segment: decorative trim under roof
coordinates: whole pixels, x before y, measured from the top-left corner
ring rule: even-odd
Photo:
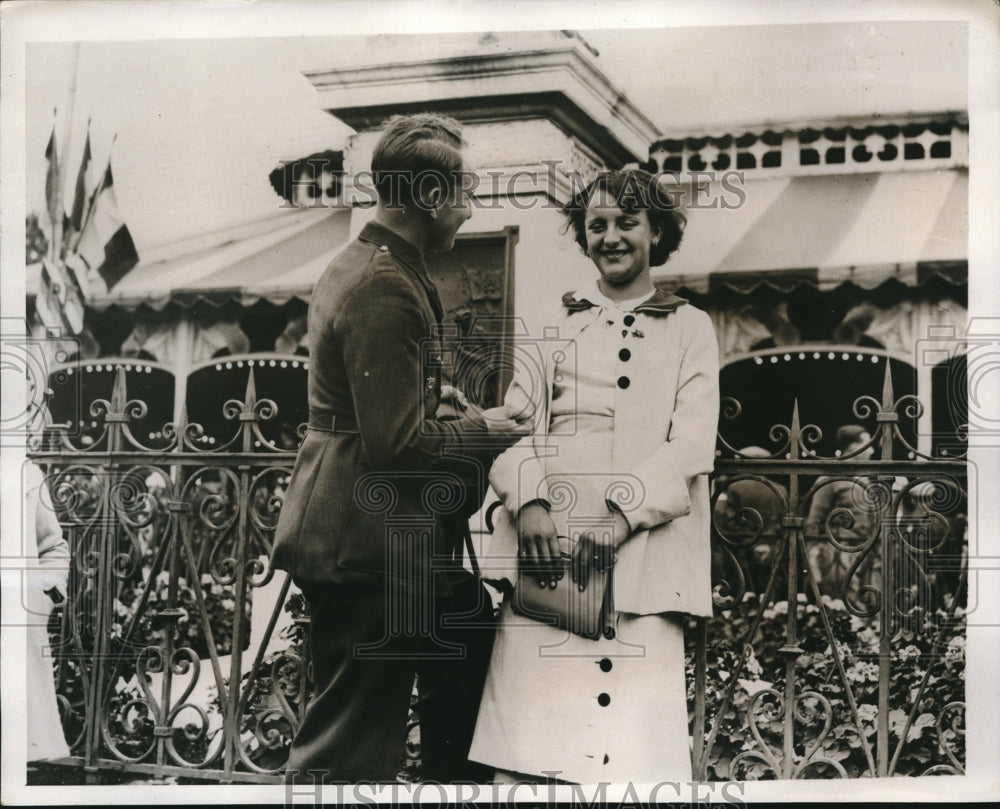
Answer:
[[[672,173],[715,171],[746,171],[769,170],[776,174],[846,174],[860,172],[966,167],[968,163],[968,118],[965,114],[947,113],[942,115],[889,120],[873,119],[762,126],[736,129],[723,135],[677,136],[660,139],[651,146],[647,169]]]

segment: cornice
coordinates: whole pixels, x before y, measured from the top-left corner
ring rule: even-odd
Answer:
[[[578,139],[611,165],[647,158],[649,144],[661,136],[656,126],[593,63],[593,54],[575,39],[551,46],[498,53],[493,52],[405,62],[308,71],[304,73],[317,90],[321,107],[358,131],[376,129],[388,115],[417,109],[447,113],[466,123],[475,123],[547,118]]]

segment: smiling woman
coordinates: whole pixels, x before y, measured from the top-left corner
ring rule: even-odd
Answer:
[[[673,207],[653,176],[643,171],[609,172],[601,174],[583,196],[570,202],[566,211],[577,242],[594,263],[601,276],[601,291],[611,299],[625,300],[653,290],[650,278],[651,267],[663,265],[679,245],[682,237],[685,217]]]
[[[502,502],[489,555],[491,560],[517,557],[522,568],[514,593],[504,606],[470,758],[497,767],[500,782],[548,777],[576,783],[690,781],[681,612],[707,616],[711,611],[708,491],[718,413],[718,349],[709,317],[678,297],[653,288],[650,265],[663,263],[679,244],[684,220],[659,192],[654,177],[641,170],[602,173],[565,208],[570,228],[598,271],[598,282],[562,297],[558,337],[536,371],[518,367],[505,403],[536,412],[535,433],[504,453],[493,466],[489,479]],[[603,603],[601,634],[571,634],[525,606],[539,587],[551,591],[549,601],[565,605],[568,627],[584,627],[588,601]],[[604,595],[593,592],[611,567]]]

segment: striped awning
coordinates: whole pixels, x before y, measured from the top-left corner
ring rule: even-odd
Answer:
[[[202,302],[217,306],[232,301],[248,306],[262,298],[280,304],[294,297],[308,300],[314,285],[324,270],[349,239],[350,209],[306,210],[289,213],[223,233],[201,237],[168,248],[169,256],[149,255],[108,293],[95,295],[89,304],[100,311],[115,304],[131,310],[142,304],[159,310],[171,302],[186,307]]]
[[[869,290],[891,279],[915,287],[937,277],[959,286],[967,283],[968,175],[964,168],[934,171],[912,170],[881,173],[781,177],[706,185],[693,198],[689,187],[682,198],[688,221],[681,247],[665,266],[653,269],[659,286],[705,294],[725,288],[745,293],[766,285],[785,292],[804,284],[827,290],[848,282]],[[142,262],[108,293],[96,295],[88,304],[100,310],[116,305],[131,309],[144,305],[159,310],[171,302],[188,308],[202,302],[217,306],[232,301],[248,306],[262,298],[280,304],[292,298],[308,300],[315,282],[349,238],[351,210],[307,209],[285,212],[259,222],[165,246],[161,251],[140,251]],[[39,280],[29,267],[28,295],[35,293]]]
[[[935,276],[943,276],[953,283],[967,282],[968,176],[966,170],[947,170],[792,177],[748,181],[744,186],[713,184],[703,187],[693,204],[689,191],[683,196],[688,221],[681,248],[657,274],[656,280],[670,287],[682,287],[704,294],[724,286],[747,292],[763,283],[786,291],[805,282],[826,290],[847,282],[869,289],[893,278],[913,287]]]

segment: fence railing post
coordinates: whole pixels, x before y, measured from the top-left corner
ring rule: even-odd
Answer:
[[[892,623],[892,595],[895,584],[895,577],[892,572],[895,554],[893,549],[890,512],[892,499],[891,494],[887,497],[880,497],[881,508],[880,523],[880,551],[883,568],[881,588],[879,634],[876,757],[878,778],[888,775],[889,757],[889,724],[891,676],[892,639],[894,633]],[[887,357],[880,408],[876,415],[882,460],[892,460],[894,427],[898,422],[898,415],[895,411],[890,362]],[[891,477],[888,484],[891,490]]]
[[[97,614],[95,618],[95,652],[91,683],[88,717],[90,725],[87,738],[85,771],[96,774],[102,738],[107,669],[112,656],[111,640],[114,594],[114,567],[119,527],[116,512],[121,476],[115,456],[123,450],[124,426],[129,421],[126,378],[123,368],[117,367],[110,400],[98,402],[104,411],[104,421],[107,428],[107,454],[105,463],[101,464],[101,494],[97,580]]]
[[[693,778],[697,781],[707,781],[707,759],[705,747],[707,684],[707,636],[708,618],[700,617],[696,619],[695,638],[695,707],[693,729]]]
[[[799,573],[800,563],[798,557],[799,542],[803,521],[800,517],[786,516],[783,521],[783,532],[787,550],[787,593],[788,603],[785,641],[779,652],[785,659],[785,685],[782,778],[791,779],[794,769],[794,738],[796,675],[796,660],[803,652],[797,636],[797,622]],[[792,459],[798,458],[801,432],[797,399],[794,403],[789,435],[789,454]],[[790,475],[789,502],[794,504],[798,499],[798,484],[797,475]]]
[[[223,783],[231,782],[232,776],[240,757],[240,733],[238,711],[242,686],[242,663],[244,636],[248,630],[246,611],[250,597],[246,574],[249,522],[251,465],[248,461],[237,465],[238,481],[238,516],[236,540],[234,551],[234,617],[231,654],[230,678],[224,713],[228,730],[226,737],[227,749],[223,761],[224,772]],[[263,418],[258,403],[269,414],[276,413],[276,407],[268,400],[258,401],[253,367],[249,371],[242,409],[238,415],[241,432],[242,452],[248,459],[254,450],[255,428]]]

